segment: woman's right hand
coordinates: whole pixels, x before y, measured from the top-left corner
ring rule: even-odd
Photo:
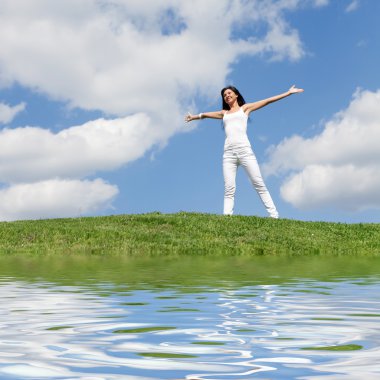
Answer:
[[[194,118],[189,112],[188,112],[184,119],[186,121],[184,122],[189,122],[195,119]]]

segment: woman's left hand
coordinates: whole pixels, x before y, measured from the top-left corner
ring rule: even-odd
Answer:
[[[304,90],[296,87],[294,84],[288,91],[291,94],[297,93],[304,92]]]

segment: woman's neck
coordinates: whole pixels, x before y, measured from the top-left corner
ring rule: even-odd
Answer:
[[[230,106],[230,110],[229,111],[233,112],[238,111],[240,107],[237,102],[232,103],[234,104],[228,105]]]
[[[234,112],[239,111],[239,108],[240,110],[239,104],[236,103],[236,106],[235,103],[232,107],[231,105],[230,108],[229,112]]]

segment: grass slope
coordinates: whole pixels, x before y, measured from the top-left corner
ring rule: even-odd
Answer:
[[[307,222],[282,219],[276,220],[251,216],[236,216],[228,217],[217,215],[190,213],[164,214],[152,213],[139,215],[120,215],[116,216],[8,222],[0,223],[0,255],[15,254],[19,253],[31,255],[64,254],[127,255],[193,254],[236,255],[354,255],[380,256],[380,224],[350,224],[319,222]]]

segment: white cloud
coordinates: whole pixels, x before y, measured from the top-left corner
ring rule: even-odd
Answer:
[[[329,4],[329,0],[314,0],[314,2],[315,6],[319,7],[326,6]]]
[[[380,152],[379,148],[380,134],[380,89],[376,92],[357,90],[347,109],[337,113],[331,121],[327,122],[322,133],[312,138],[305,139],[299,136],[294,136],[283,141],[277,146],[271,148],[269,161],[264,165],[264,173],[281,175],[289,173],[281,189],[281,193],[284,199],[299,208],[314,208],[326,206],[348,210],[362,210],[374,208],[380,208],[380,168]]]
[[[31,127],[0,130],[0,182],[12,184],[0,191],[0,220],[32,219],[58,217],[70,217],[96,212],[111,205],[112,200],[118,192],[117,187],[106,183],[100,179],[93,181],[79,180],[96,172],[115,169],[142,156],[146,150],[159,141],[159,137],[152,133],[147,134],[152,122],[145,114],[136,114],[128,117],[107,120],[101,119],[91,121],[79,126],[74,126],[55,133],[43,128]]]
[[[51,179],[44,181],[34,183],[18,184],[0,190],[0,220],[7,221],[22,219],[31,219],[81,216],[98,210],[104,207],[108,207],[112,199],[118,192],[117,187],[106,183],[100,179],[89,181]]]
[[[135,114],[135,115],[111,120],[101,119],[88,122],[80,126],[76,126],[54,133],[46,129],[35,127],[30,127],[10,129],[4,129],[0,131],[0,182],[13,183],[19,182],[38,181],[56,177],[65,178],[81,178],[99,171],[103,171],[115,169],[142,156],[146,150],[159,140],[158,136],[151,132],[147,133],[151,127],[151,121],[145,114]]]
[[[286,23],[282,12],[287,9],[295,9],[299,1],[282,2],[268,1],[263,5],[261,1],[195,0],[190,2],[184,1],[165,0],[157,2],[128,0],[87,1],[66,0],[58,5],[48,0],[3,0],[1,9],[0,42],[2,49],[0,64],[4,85],[14,81],[45,93],[55,98],[69,101],[72,106],[88,109],[97,109],[117,115],[142,111],[162,115],[168,112],[182,112],[179,101],[184,97],[188,99],[200,91],[208,95],[215,94],[223,86],[231,65],[239,55],[266,53],[278,59],[298,59],[304,55],[298,33]],[[230,35],[235,26],[241,27],[253,22],[267,25],[267,34],[260,40],[252,36],[243,40],[233,40]]]
[[[351,1],[349,5],[346,7],[345,11],[348,12],[352,12],[358,9],[359,5],[359,0],[355,0]]]
[[[6,124],[12,121],[16,115],[25,109],[26,105],[25,103],[21,103],[17,105],[13,106],[4,103],[0,103],[0,124],[2,123]]]
[[[323,207],[327,207],[335,209],[341,209],[349,211],[360,211],[370,209],[380,209],[380,198],[379,194],[380,184],[380,169],[377,165],[363,167],[352,164],[348,164],[340,166],[320,165],[311,165],[307,166],[301,172],[294,175],[284,183],[281,189],[281,195],[284,199],[298,208],[303,209],[313,209]]]

